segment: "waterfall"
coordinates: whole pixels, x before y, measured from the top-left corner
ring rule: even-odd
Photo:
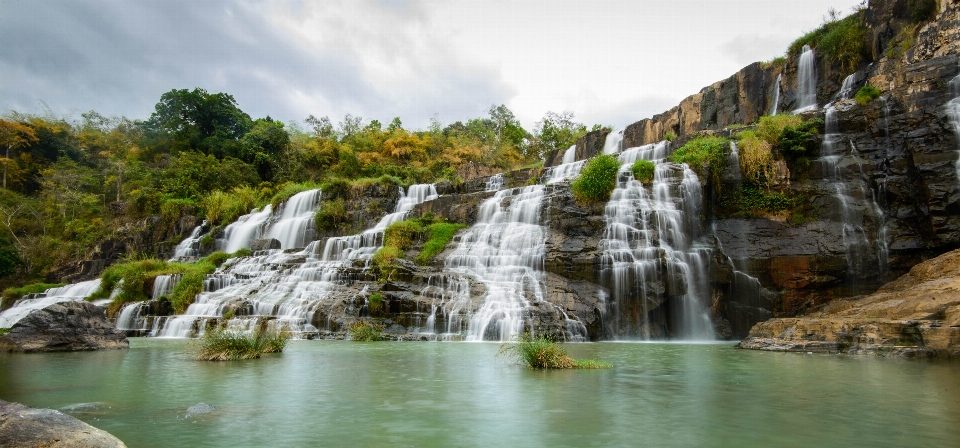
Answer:
[[[740,185],[742,178],[742,170],[740,164],[739,154],[737,145],[735,141],[731,140],[730,143],[730,153],[728,157],[728,163],[732,168],[733,178],[732,180],[738,185]]]
[[[282,249],[301,248],[305,246],[315,237],[314,222],[313,218],[321,193],[319,188],[298,193],[291,197],[283,203],[274,211],[272,205],[267,205],[261,210],[255,209],[249,214],[242,216],[236,221],[228,225],[224,230],[224,238],[218,241],[218,247],[229,254],[243,248],[249,248],[253,240],[261,238],[275,238],[280,241]]]
[[[954,97],[946,104],[946,111],[957,140],[957,145],[958,159],[956,163],[956,169],[958,181],[960,181],[960,75],[958,75],[949,82],[950,94]]]
[[[9,328],[21,319],[35,310],[39,310],[56,303],[70,301],[82,301],[99,289],[101,280],[97,279],[59,287],[47,289],[44,293],[28,295],[14,303],[12,307],[0,313],[0,328]]]
[[[774,95],[771,109],[769,115],[777,115],[779,107],[780,94],[781,86],[780,86],[782,74],[778,74],[774,84]]]
[[[504,177],[502,173],[497,174],[489,177],[485,185],[485,191],[490,192],[497,191],[503,189],[504,183]]]
[[[877,272],[881,275],[885,272],[888,257],[887,234],[884,215],[875,198],[875,193],[869,186],[862,168],[863,161],[852,141],[844,142],[839,129],[836,106],[832,104],[825,109],[825,133],[821,149],[822,157],[818,160],[824,178],[830,182],[839,205],[839,216],[842,227],[842,237],[850,283],[856,283],[856,279]],[[877,224],[877,238],[872,242],[864,226],[864,220],[873,214]]]
[[[314,220],[314,215],[321,193],[320,189],[315,189],[296,194],[278,207],[279,216],[275,216],[276,222],[269,226],[264,237],[277,239],[281,244],[281,248],[285,249],[305,247],[315,237]]]
[[[149,309],[144,302],[135,302],[125,305],[118,315],[116,322],[116,328],[122,330],[139,330],[144,331],[149,330],[147,317],[143,315],[143,311]]]
[[[605,334],[611,338],[632,337],[650,338],[671,336],[693,339],[713,339],[713,332],[706,306],[709,302],[709,288],[707,271],[711,249],[696,242],[700,234],[701,186],[696,174],[685,165],[672,164],[665,161],[669,148],[668,141],[622,151],[619,159],[622,164],[615,189],[605,208],[605,232],[600,244],[602,250],[601,269],[607,284],[611,285],[604,318]],[[654,179],[648,188],[633,177],[630,167],[638,159],[650,160],[656,164]]]
[[[328,239],[322,253],[322,260],[327,261],[349,260],[354,259],[368,260],[383,244],[383,232],[390,224],[403,220],[415,205],[439,197],[434,184],[418,184],[410,186],[407,193],[400,189],[400,197],[393,213],[388,214],[381,218],[375,227],[366,230],[360,234],[340,237],[333,237]]]
[[[167,296],[171,294],[176,286],[182,278],[182,274],[173,274],[169,275],[160,275],[155,278],[151,296],[152,299],[158,299],[164,296]]]
[[[567,164],[572,163],[576,160],[576,145],[571,145],[564,153],[562,161],[563,164]]]
[[[527,327],[525,310],[531,302],[544,300],[544,280],[542,271],[545,251],[545,230],[540,224],[541,207],[545,188],[542,184],[499,191],[480,205],[476,224],[463,234],[459,247],[445,260],[445,268],[451,271],[473,275],[487,287],[482,304],[470,319],[467,340],[473,341],[488,340],[508,340],[511,336],[522,332]]]
[[[191,232],[191,234],[177,245],[174,251],[173,257],[168,261],[176,261],[189,259],[197,257],[200,255],[200,234],[207,223],[205,219],[200,225],[195,227]]]
[[[842,82],[841,88],[837,95],[837,99],[840,100],[850,99],[855,93],[854,90],[856,80],[857,72],[851,74],[844,78]]]
[[[793,113],[798,113],[817,109],[816,87],[816,62],[814,50],[810,49],[806,44],[803,47],[798,66],[797,95],[798,107]]]
[[[203,290],[183,315],[168,318],[154,328],[151,336],[184,338],[202,334],[209,321],[220,319],[229,309],[244,309],[244,316],[235,317],[228,322],[230,329],[251,329],[265,321],[273,327],[282,326],[295,333],[314,333],[320,330],[313,325],[316,312],[321,304],[335,296],[349,293],[344,291],[351,274],[345,272],[354,267],[353,260],[368,260],[382,244],[384,230],[389,224],[403,219],[416,204],[439,197],[433,184],[413,185],[404,194],[403,190],[394,212],[383,217],[374,228],[353,236],[328,238],[322,251],[317,251],[315,242],[298,252],[266,251],[255,256],[231,259],[206,278]],[[288,208],[300,210],[289,212],[288,218],[276,221],[281,223],[296,219],[310,207],[306,205],[293,206],[291,201]],[[317,259],[317,253],[323,253],[323,258]]]
[[[467,330],[461,317],[469,313],[471,291],[469,281],[461,275],[440,274],[431,276],[426,287],[421,291],[421,295],[432,299],[429,315],[423,325],[417,324],[420,333],[435,334],[442,339],[450,340],[459,338],[462,333]]]
[[[541,183],[552,184],[569,180],[576,178],[587,161],[586,160],[582,160],[563,164],[545,169],[541,177]]]
[[[623,131],[619,131],[615,132],[611,131],[606,136],[602,154],[610,155],[619,153],[622,149],[621,146],[623,138]]]

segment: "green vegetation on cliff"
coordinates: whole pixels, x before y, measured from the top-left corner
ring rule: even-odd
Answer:
[[[349,336],[351,340],[359,342],[366,342],[379,341],[383,340],[382,332],[385,327],[381,324],[370,322],[366,320],[360,320],[353,323],[349,328]]]
[[[600,154],[590,159],[582,169],[578,178],[570,186],[577,200],[583,202],[599,202],[608,200],[611,193],[616,187],[617,176],[621,165],[616,156]]]
[[[685,163],[703,179],[709,179],[715,185],[720,185],[721,176],[726,162],[725,151],[729,141],[723,137],[699,135],[695,137],[669,155],[668,160],[674,163]]]
[[[844,71],[852,73],[868,54],[869,50],[866,44],[868,29],[863,23],[863,8],[846,17],[840,18],[838,13],[831,9],[827,20],[819,27],[791,43],[788,50],[789,55],[799,55],[803,46],[807,45],[839,63]]]
[[[855,96],[855,100],[861,105],[865,105],[877,98],[881,95],[881,91],[878,89],[868,84],[859,89]]]
[[[641,159],[636,161],[631,167],[631,170],[636,180],[642,183],[649,183],[654,179],[655,169],[655,165],[653,162]]]

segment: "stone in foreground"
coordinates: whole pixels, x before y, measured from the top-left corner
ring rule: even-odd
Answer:
[[[11,403],[0,400],[0,446],[7,447],[60,447],[65,448],[78,447],[126,447],[124,443],[109,433],[89,425],[75,418],[54,410],[33,408],[17,403]]]
[[[124,332],[116,329],[115,325],[107,320],[103,309],[85,301],[68,301],[54,304],[33,312],[14,324],[9,333],[0,337],[0,351],[31,352],[75,351],[129,348],[129,343]]]
[[[742,348],[772,351],[862,354],[873,354],[885,356],[960,358],[960,250],[956,250],[916,265],[906,274],[879,289],[876,293],[862,298],[836,301],[829,304],[819,313],[806,317],[773,319],[756,324],[738,347]]]

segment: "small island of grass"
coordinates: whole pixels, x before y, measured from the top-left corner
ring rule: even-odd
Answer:
[[[543,336],[532,336],[528,333],[518,337],[516,341],[505,342],[501,346],[497,356],[503,356],[514,360],[520,364],[524,364],[533,369],[605,369],[612,368],[611,364],[590,359],[586,360],[577,360],[570,357],[563,348],[550,338]]]

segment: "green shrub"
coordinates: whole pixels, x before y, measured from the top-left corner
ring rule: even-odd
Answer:
[[[198,206],[197,202],[191,199],[175,198],[167,198],[162,200],[160,207],[160,213],[165,222],[176,222],[183,214],[192,214],[194,209]]]
[[[788,55],[798,55],[805,44],[829,56],[840,63],[845,72],[853,72],[867,53],[866,40],[868,30],[862,23],[862,13],[859,11],[842,19],[832,18],[815,30],[809,32],[792,43],[788,50]]]
[[[571,184],[571,188],[577,200],[581,202],[596,202],[608,200],[611,193],[616,187],[617,176],[621,165],[617,157],[610,155],[598,155],[589,160],[582,169],[578,178]]]
[[[382,310],[383,306],[383,295],[379,292],[375,292],[368,297],[368,308],[371,313],[378,313]]]
[[[227,361],[260,358],[262,354],[279,352],[283,350],[289,337],[286,332],[280,331],[257,330],[252,334],[220,328],[208,331],[190,347],[196,360],[217,361]]]
[[[751,185],[744,185],[738,189],[725,195],[721,199],[720,204],[729,214],[744,217],[754,217],[775,214],[793,209],[803,202],[785,192],[769,192]]]
[[[230,223],[259,205],[258,199],[258,195],[255,189],[247,186],[233,188],[229,193],[216,190],[207,194],[201,199],[201,205],[205,211],[205,216],[208,222],[212,225],[218,225]]]
[[[919,23],[935,19],[937,12],[937,0],[908,0],[907,4],[907,8],[910,12],[910,18],[914,23]]]
[[[868,84],[860,88],[855,95],[855,100],[861,105],[865,105],[877,98],[881,95],[881,91],[878,89]]]
[[[212,263],[196,263],[189,266],[182,271],[183,276],[173,289],[170,299],[172,306],[177,314],[183,314],[198,294],[203,291],[204,282],[206,275],[214,272],[216,268]]]
[[[47,289],[59,287],[66,285],[65,283],[34,283],[18,287],[5,288],[2,293],[2,298],[3,306],[6,307],[12,306],[13,303],[21,299],[24,295],[45,292]]]
[[[595,369],[612,367],[610,364],[593,360],[575,360],[567,355],[566,351],[551,339],[541,336],[534,337],[527,333],[518,337],[517,340],[501,344],[498,355],[506,357],[534,369],[559,369],[580,368]]]
[[[198,263],[207,263],[211,264],[215,267],[219,267],[228,259],[239,257],[246,257],[252,255],[252,250],[248,248],[241,248],[231,254],[220,251],[214,252],[207,256],[198,260]]]
[[[772,68],[779,68],[783,67],[786,62],[786,56],[778,56],[768,61],[760,62],[760,68],[764,70],[768,70]]]
[[[339,228],[349,221],[349,214],[347,213],[344,201],[341,197],[336,199],[322,201],[315,214],[314,220],[316,229],[320,231],[331,231]]]
[[[673,152],[667,159],[674,163],[685,163],[702,177],[712,181],[715,185],[719,185],[726,160],[724,153],[728,140],[717,136],[697,136]]]
[[[392,246],[402,251],[409,250],[420,236],[424,229],[417,220],[410,219],[399,221],[389,225],[384,232],[384,246]]]
[[[787,127],[797,127],[802,125],[803,120],[800,116],[788,114],[779,114],[770,116],[762,116],[757,125],[755,132],[756,136],[762,139],[771,145],[776,145],[783,130]]]
[[[664,136],[664,140],[672,142],[672,141],[676,139],[677,135],[673,132],[667,132]]]
[[[342,197],[347,195],[351,188],[351,182],[347,179],[339,177],[334,177],[319,185],[323,196],[330,197]]]
[[[349,336],[351,340],[361,342],[379,341],[383,340],[382,332],[385,327],[381,324],[377,324],[363,320],[361,320],[352,324],[349,328]]]
[[[758,185],[765,185],[771,173],[773,159],[772,144],[757,136],[754,131],[745,131],[739,134],[739,160],[742,176],[749,181]]]
[[[649,183],[654,179],[655,165],[653,162],[641,159],[636,161],[632,166],[631,169],[636,180],[643,183]]]
[[[371,261],[375,273],[379,275],[378,281],[384,282],[390,279],[397,271],[397,267],[392,264],[394,260],[403,256],[403,254],[397,247],[393,246],[385,245],[378,250],[372,257]]]
[[[434,257],[441,252],[452,239],[455,233],[459,230],[466,227],[465,225],[452,223],[439,222],[428,225],[427,229],[428,237],[415,261],[419,264],[427,264]]]

